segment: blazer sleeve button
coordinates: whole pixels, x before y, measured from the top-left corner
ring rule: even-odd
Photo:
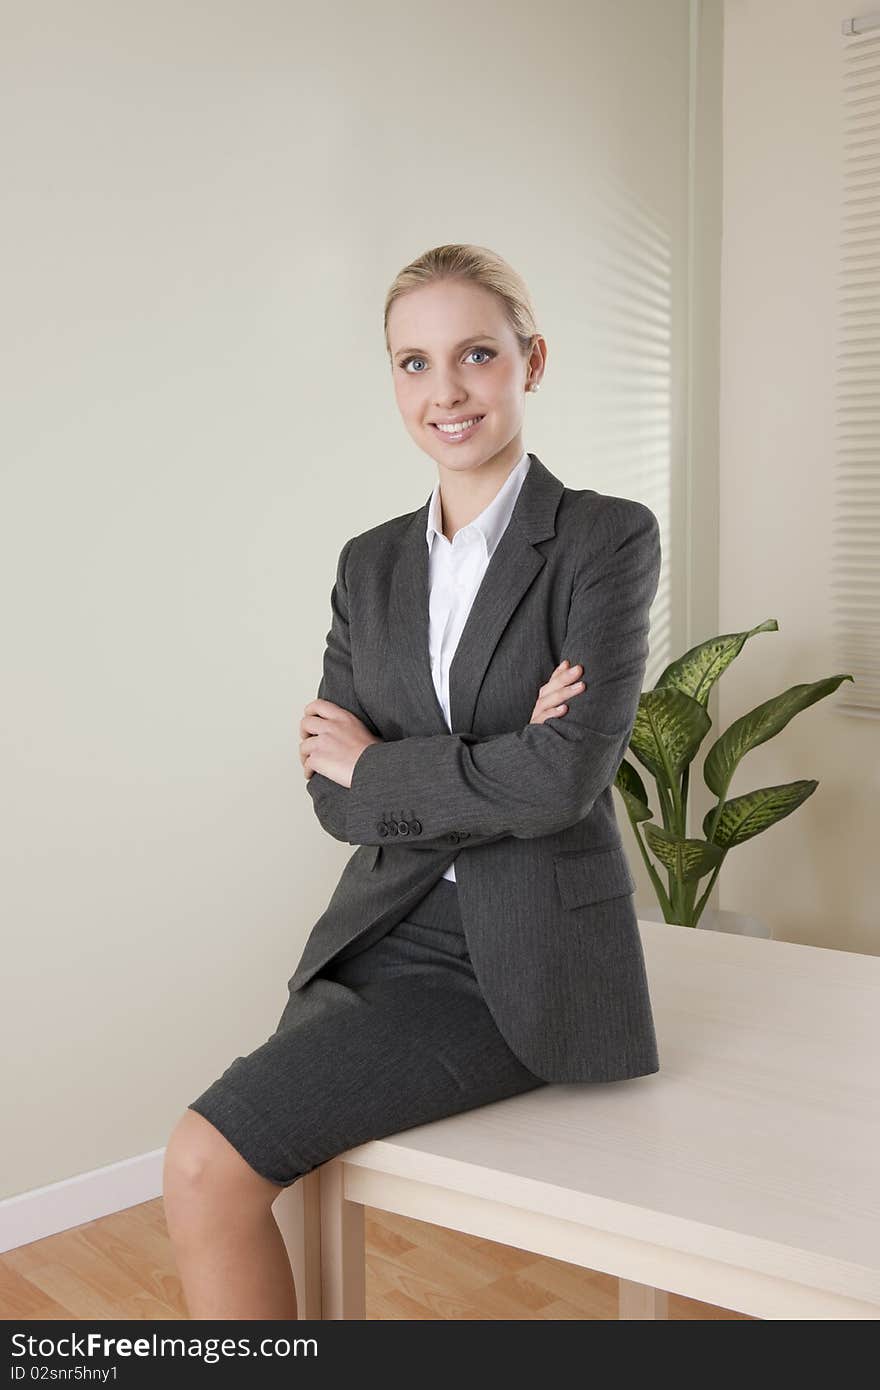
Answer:
[[[447,839],[449,843],[456,844],[459,842],[459,835],[457,831],[452,831],[447,835]]]
[[[386,822],[380,820],[376,825],[376,833],[382,838],[387,837],[388,833]]]
[[[399,834],[403,836],[410,834],[410,828],[408,822],[402,820],[397,823],[397,829]]]
[[[417,820],[412,820],[409,824],[410,832],[415,835],[420,834],[422,829],[421,823]]]

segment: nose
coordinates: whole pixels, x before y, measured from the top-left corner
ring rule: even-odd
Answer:
[[[435,395],[434,405],[437,410],[448,410],[461,403],[465,393],[460,385],[450,380],[442,390],[438,390]]]

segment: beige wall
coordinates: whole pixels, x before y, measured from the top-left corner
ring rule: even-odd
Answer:
[[[724,15],[723,206],[720,475],[720,632],[741,631],[773,616],[780,631],[752,637],[720,683],[720,728],[787,687],[834,674],[830,596],[835,364],[833,353],[837,285],[842,128],[842,18],[867,11],[828,0],[726,0]],[[719,878],[720,904],[764,918],[778,938],[875,954],[879,943],[880,722],[840,715],[829,698],[801,713],[774,739],[750,752],[735,775],[731,793],[812,777],[820,781],[814,794],[795,814],[730,854]]]
[[[304,942],[350,850],[325,836],[314,817],[298,758],[298,718],[317,688],[336,555],[346,537],[424,502],[435,479],[431,461],[415,450],[396,415],[380,331],[383,294],[398,267],[432,244],[464,238],[497,247],[530,281],[551,351],[544,389],[528,403],[527,445],[568,483],[645,499],[662,517],[667,565],[658,650],[680,650],[686,637],[682,472],[689,415],[691,8],[685,0],[554,0],[540,7],[446,2],[441,12],[397,3],[321,7],[259,0],[214,6],[6,2],[0,63],[7,255],[2,261],[6,361],[0,545],[2,606],[2,853],[4,1130],[0,1195],[15,1194],[161,1147],[181,1110],[237,1055],[254,1049],[273,1032]],[[752,603],[731,590],[741,540],[767,516],[735,484],[769,444],[769,431],[749,429],[755,397],[727,357],[728,420],[740,419],[735,460],[729,428],[724,559],[728,620],[778,613],[784,628],[775,659],[801,676],[806,666],[812,604],[792,575],[794,555],[759,569]],[[822,772],[822,824],[850,814],[857,732],[832,725],[817,752],[782,743],[796,768]],[[844,854],[818,833],[818,803],[776,840],[845,880]],[[756,202],[742,179],[741,267],[730,314],[746,316],[764,251],[747,237]],[[802,923],[829,913],[808,881],[803,904],[767,872],[752,892]],[[789,380],[784,393],[791,474],[813,437],[790,401],[815,396],[813,368],[806,393]],[[815,346],[789,316],[773,376],[793,339]],[[716,469],[711,443],[697,462],[711,494]],[[817,532],[823,509],[818,465],[811,475]],[[843,734],[852,737],[843,801]],[[770,849],[743,854],[744,876]],[[764,38],[755,30],[746,59],[754,62]],[[700,594],[715,593],[711,565]]]

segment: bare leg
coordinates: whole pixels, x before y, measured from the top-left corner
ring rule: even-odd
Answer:
[[[163,1185],[166,1217],[190,1319],[297,1319],[297,1306],[293,1277],[283,1240],[270,1207],[283,1188],[257,1173],[211,1123],[194,1111],[187,1108],[170,1137],[164,1158]]]

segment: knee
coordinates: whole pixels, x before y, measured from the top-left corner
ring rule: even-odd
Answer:
[[[243,1211],[253,1203],[258,1206],[270,1205],[282,1188],[256,1172],[220,1131],[196,1111],[186,1109],[171,1134],[165,1151],[163,1167],[163,1194],[169,1228],[198,1222],[220,1209]]]

